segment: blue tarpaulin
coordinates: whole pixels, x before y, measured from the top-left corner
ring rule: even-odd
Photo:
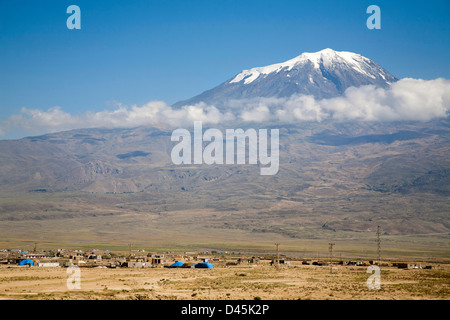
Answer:
[[[181,267],[185,264],[182,262],[177,262],[179,261],[176,262],[169,266],[172,267]]]
[[[20,261],[19,265],[30,265],[28,264],[34,265],[34,261],[30,259],[25,259],[21,261]]]
[[[198,268],[211,268],[211,269],[215,267],[210,263],[206,262],[202,262],[197,264],[193,267]]]

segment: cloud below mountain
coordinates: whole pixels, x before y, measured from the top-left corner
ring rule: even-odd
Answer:
[[[445,79],[427,80],[405,78],[393,84],[388,88],[377,88],[372,85],[348,88],[342,96],[326,99],[317,99],[309,95],[295,95],[285,98],[265,98],[235,101],[230,104],[235,110],[244,109],[240,114],[240,118],[245,121],[277,121],[291,123],[301,121],[319,121],[329,118],[337,120],[386,121],[416,120],[421,121],[427,121],[435,118],[446,117],[450,109],[450,81]]]
[[[333,119],[341,121],[353,120],[368,121],[394,121],[409,120],[426,121],[436,118],[448,117],[450,109],[450,80],[442,79],[428,80],[405,78],[394,83],[388,88],[378,88],[373,85],[348,88],[342,96],[326,99],[317,99],[310,95],[295,95],[284,98],[254,98],[228,101],[228,111],[224,112],[214,106],[201,103],[176,109],[161,101],[153,101],[141,106],[126,106],[118,104],[116,109],[73,115],[63,111],[61,107],[56,106],[45,111],[37,109],[22,108],[20,113],[0,121],[0,135],[4,136],[11,132],[22,132],[26,134],[38,134],[82,128],[104,127],[109,128],[147,126],[162,128],[188,127],[196,120],[200,120],[207,124],[225,124],[238,121],[247,122],[263,122],[294,123],[304,121],[321,121],[325,119]]]

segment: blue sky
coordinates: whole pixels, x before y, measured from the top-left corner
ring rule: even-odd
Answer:
[[[19,113],[22,107],[46,110],[57,105],[70,114],[80,114],[89,111],[113,110],[118,102],[128,105],[141,104],[154,100],[162,100],[169,104],[191,97],[215,86],[232,77],[243,69],[285,61],[305,52],[315,52],[329,47],[335,50],[357,52],[375,61],[399,78],[408,77],[427,79],[450,78],[450,44],[449,1],[322,1],[211,0],[207,1],[108,1],[56,0],[26,1],[0,1],[0,120]],[[70,30],[66,28],[67,6],[75,4],[81,8],[81,30]],[[381,30],[370,30],[366,28],[367,6],[375,4],[381,8]]]

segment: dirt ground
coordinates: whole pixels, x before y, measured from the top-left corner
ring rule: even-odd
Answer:
[[[414,269],[408,270],[389,267],[381,267],[380,278],[380,289],[368,289],[367,280],[372,274],[367,272],[367,267],[334,266],[331,274],[329,266],[304,265],[292,263],[290,266],[246,265],[210,269],[170,268],[80,268],[80,289],[68,289],[67,281],[71,274],[67,273],[68,268],[0,266],[0,299],[81,299],[86,300],[101,299],[162,299],[195,300],[199,299],[218,300],[254,299],[271,300],[332,300],[368,300],[417,299],[424,300],[433,299],[446,300],[450,298],[450,265],[434,265],[432,269]]]

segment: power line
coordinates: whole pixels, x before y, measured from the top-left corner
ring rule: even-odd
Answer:
[[[131,249],[132,244],[131,243],[127,245],[129,245],[129,256],[131,259],[132,255],[132,247]]]
[[[332,273],[332,265],[333,251],[333,247],[335,244],[336,243],[331,243],[330,241],[329,245],[330,259],[330,273]]]
[[[381,244],[380,231],[380,227],[378,224],[377,229],[377,250],[378,264],[382,263],[381,262]]]
[[[277,252],[277,265],[279,265],[279,246],[280,244],[279,243],[275,243]]]

